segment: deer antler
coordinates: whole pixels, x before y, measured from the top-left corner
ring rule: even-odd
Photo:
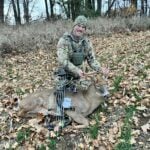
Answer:
[[[95,71],[91,72],[85,73],[83,74],[88,77],[89,76],[91,76],[98,73]]]
[[[84,77],[86,80],[90,80],[95,82],[96,81],[97,83],[97,78],[96,78],[93,76],[97,74],[97,72],[95,71],[91,72],[84,73],[83,79]],[[95,79],[96,79],[96,80],[95,81]]]
[[[88,78],[88,77],[91,78],[91,80],[94,80],[97,84],[99,81],[100,83],[105,85],[107,83],[107,79],[103,75],[101,72],[93,71],[93,72],[84,73],[84,76],[85,78]],[[98,75],[98,76],[94,76],[94,75]],[[102,75],[100,75],[101,73]],[[99,75],[98,74],[99,74]]]

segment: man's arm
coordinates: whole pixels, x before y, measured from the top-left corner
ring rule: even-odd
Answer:
[[[89,40],[87,41],[88,47],[87,60],[88,63],[91,68],[96,71],[100,71],[101,70],[100,63],[96,60],[94,50],[91,42]]]

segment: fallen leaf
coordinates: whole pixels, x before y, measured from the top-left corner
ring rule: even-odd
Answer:
[[[135,138],[133,137],[131,137],[130,144],[135,144],[136,142]]]
[[[147,134],[148,132],[149,129],[150,131],[150,124],[148,123],[142,126],[141,127],[143,131],[143,132]]]
[[[147,109],[147,107],[145,106],[137,106],[136,108],[137,110],[141,110],[142,111]]]
[[[16,142],[14,144],[13,142],[12,148],[15,149],[17,148],[19,144]]]

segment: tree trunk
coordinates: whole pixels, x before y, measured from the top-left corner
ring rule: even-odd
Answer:
[[[109,18],[111,14],[110,15],[111,11],[111,7],[112,8],[111,4],[111,0],[108,0],[108,10],[110,7],[110,11],[109,9],[108,14]]]
[[[53,0],[49,0],[50,5],[51,17],[53,18],[54,17],[54,13],[53,9],[54,5],[55,2]]]
[[[82,0],[75,0],[75,18],[80,15],[81,10],[81,6]]]
[[[28,24],[29,22],[30,17],[29,14],[29,0],[25,0],[23,1],[24,15],[24,19],[25,19]]]
[[[17,25],[22,23],[18,20],[18,17],[16,5],[14,0],[12,0],[13,9],[14,13],[14,16],[16,24]]]
[[[67,3],[67,7],[65,4],[64,0],[61,0],[63,8],[64,8],[65,13],[68,19],[69,18],[71,17],[70,13],[72,13],[71,10],[71,1],[73,0],[68,0]],[[58,3],[58,2],[57,1],[57,3]]]
[[[19,23],[20,24],[21,24],[21,20],[20,11],[20,4],[19,0],[17,0],[17,10],[18,14],[17,15],[17,19]]]
[[[48,5],[47,0],[45,0],[45,4],[46,12],[46,19],[49,21],[50,20],[49,16]]]
[[[102,4],[102,0],[97,0],[97,11],[101,17],[101,15]]]
[[[85,4],[87,9],[92,9],[92,4],[91,0],[85,0]]]
[[[144,8],[144,0],[141,0],[141,15],[143,15],[145,11]]]
[[[148,4],[147,0],[145,0],[145,14],[147,15],[148,8]]]
[[[113,0],[111,4],[106,12],[104,16],[107,16],[108,14],[108,17],[111,11],[111,9],[114,4],[116,0]]]
[[[70,0],[68,0],[67,7],[68,11],[67,12],[67,18],[70,18],[70,13],[71,7]]]
[[[135,7],[137,10],[137,0],[131,0],[131,5]]]
[[[92,0],[92,8],[95,12],[95,0]]]
[[[81,6],[82,1],[80,0],[71,0],[71,10],[72,20],[76,20],[75,19],[79,14],[80,16]]]
[[[108,9],[111,5],[111,0],[108,0]]]
[[[9,17],[9,15],[11,8],[11,2],[9,2],[9,6],[5,17],[5,22],[9,24],[9,20],[10,22],[8,15]]]
[[[74,0],[71,0],[71,10],[72,20],[75,20],[75,7]]]
[[[4,23],[4,0],[1,0],[0,3],[0,23]]]

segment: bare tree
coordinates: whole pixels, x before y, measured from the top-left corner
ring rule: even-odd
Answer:
[[[27,23],[29,23],[30,16],[29,13],[29,0],[23,0],[23,4],[24,14],[24,18]]]
[[[67,6],[68,12],[67,14],[67,18],[70,18],[70,14],[71,6],[70,1],[72,0],[68,0]]]
[[[101,12],[102,6],[102,0],[97,0],[97,11],[101,17],[101,14],[102,10]]]
[[[91,1],[92,5],[92,8],[95,12],[95,0],[93,0]]]
[[[56,2],[59,6],[60,4],[60,6],[64,11],[67,17],[67,18],[71,18],[71,13],[70,15],[71,9],[71,1],[73,0],[66,0],[68,1],[62,0]]]
[[[137,0],[131,0],[131,5],[135,7],[137,10]]]
[[[9,23],[9,15],[11,8],[11,2],[9,2],[9,6],[7,12],[5,16],[5,22],[8,23]]]
[[[81,10],[81,6],[82,0],[70,0],[72,1],[71,6],[72,17],[73,21],[78,15],[80,15]]]
[[[12,0],[12,4],[14,13],[14,16],[16,24],[21,24],[20,10],[19,1],[20,0],[17,0],[17,4],[16,6],[15,0]],[[18,12],[17,13],[17,11],[18,11]]]
[[[0,0],[0,23],[4,23],[4,0]]]
[[[141,15],[146,15],[148,10],[148,1],[146,0],[141,0]]]
[[[108,8],[108,9],[105,14],[104,16],[108,16],[107,15],[109,16],[111,11],[112,6],[113,6],[116,0],[113,0]]]
[[[148,2],[149,1],[145,0],[145,14],[147,14],[148,10]]]
[[[54,17],[54,13],[53,9],[55,2],[55,0],[49,0],[50,5],[51,17],[53,18]]]
[[[49,22],[50,18],[49,19],[50,14],[49,16],[48,4],[47,0],[45,0],[45,4],[46,12],[46,18]]]
[[[85,0],[85,4],[87,9],[92,9],[92,1],[90,0]]]
[[[19,23],[21,24],[21,20],[20,7],[20,2],[21,1],[17,0],[16,4],[17,2],[17,7],[18,17],[17,15],[18,19],[17,17]]]

